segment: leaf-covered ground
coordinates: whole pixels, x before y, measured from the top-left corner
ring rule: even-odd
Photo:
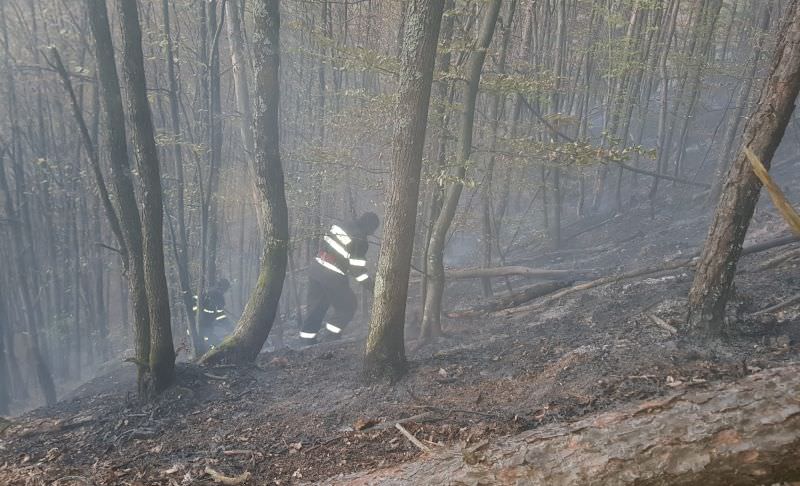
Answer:
[[[347,339],[306,349],[266,353],[250,368],[201,368],[188,364],[179,365],[179,384],[154,403],[144,404],[135,400],[133,367],[120,365],[117,371],[86,384],[54,407],[39,409],[16,419],[0,436],[0,484],[106,484],[151,485],[214,484],[214,472],[243,480],[242,484],[292,484],[317,481],[356,471],[384,467],[410,460],[423,453],[393,425],[398,421],[426,447],[477,443],[550,423],[568,421],[635,401],[655,397],[679,387],[702,387],[733,380],[760,369],[784,365],[800,359],[800,305],[756,317],[754,313],[800,292],[800,258],[788,259],[768,270],[760,267],[778,255],[800,248],[795,244],[744,258],[730,317],[737,330],[724,341],[711,344],[694,342],[680,333],[691,272],[682,269],[576,293],[543,310],[506,317],[502,314],[445,321],[447,336],[423,345],[409,340],[409,373],[397,384],[364,385],[360,377],[364,332],[363,319],[353,326]],[[567,242],[569,251],[558,253],[529,249],[519,252],[528,266],[628,270],[693,252],[704,238],[705,219],[649,218],[644,210],[616,218]],[[748,241],[770,240],[783,230],[782,222],[771,212],[760,211]],[[448,309],[461,308],[474,304],[479,291],[474,282],[459,282],[448,287]],[[676,336],[655,322],[659,319],[680,330]],[[293,329],[286,329],[287,344],[297,346]],[[513,280],[515,288],[526,282]]]

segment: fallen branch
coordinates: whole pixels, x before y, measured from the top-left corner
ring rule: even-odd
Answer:
[[[744,151],[752,167],[755,174],[766,188],[774,204],[794,234],[800,237],[800,215],[792,206],[779,186],[774,181],[767,170],[757,156],[752,151],[749,147],[744,147]]]
[[[478,305],[462,310],[456,310],[446,313],[446,316],[450,318],[460,318],[475,317],[513,307],[519,306],[535,298],[543,296],[572,285],[573,281],[553,281],[529,286],[507,295],[503,296],[480,303]]]
[[[234,477],[226,476],[216,471],[207,465],[205,468],[205,473],[211,476],[212,480],[215,482],[230,486],[234,486],[242,484],[249,480],[251,476],[251,472],[247,471],[240,475]]]
[[[666,264],[658,265],[632,271],[627,273],[605,277],[564,289],[546,297],[545,299],[525,306],[505,310],[504,314],[509,315],[532,311],[573,293],[598,287],[630,279],[685,267],[693,264],[696,258],[693,256],[692,258],[670,262]]]
[[[755,313],[754,315],[761,315],[775,312],[779,311],[796,304],[800,303],[800,293],[782,302],[761,310]]]
[[[790,249],[768,260],[757,267],[755,271],[759,272],[775,268],[787,261],[800,257],[800,249]]]
[[[410,442],[422,451],[428,453],[430,452],[430,448],[424,444],[420,441],[400,424],[396,422],[395,426]]]
[[[668,174],[660,174],[646,170],[633,167],[617,160],[609,160],[612,162],[629,171],[658,179],[667,180],[680,184],[703,188],[704,189],[710,189],[712,185],[679,178],[667,175]]]
[[[650,313],[645,314],[654,324],[672,334],[677,334],[678,330],[659,317]]]
[[[432,412],[428,411],[407,418],[390,421],[376,424],[372,426],[363,428],[362,431],[367,431],[382,430],[394,427],[398,424],[403,424],[408,422],[429,421],[435,420],[431,418]]]
[[[677,260],[658,265],[648,267],[621,274],[604,277],[558,291],[537,302],[524,306],[502,311],[506,315],[511,315],[533,311],[573,293],[619,282],[631,279],[686,267],[693,267],[700,253],[699,249],[685,259]],[[798,241],[798,236],[790,235],[743,248],[741,255],[744,256],[768,250]]]
[[[565,270],[534,268],[519,266],[504,266],[506,267],[452,269],[446,270],[445,275],[447,279],[451,280],[477,278],[491,278],[513,276],[523,276],[533,278],[553,279],[574,278],[584,277],[587,275],[596,275],[598,271],[593,269],[587,270]]]

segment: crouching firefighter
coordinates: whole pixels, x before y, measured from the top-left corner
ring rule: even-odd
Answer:
[[[193,311],[199,315],[198,326],[199,337],[202,342],[202,349],[198,352],[203,353],[209,349],[218,346],[224,337],[232,331],[231,321],[228,317],[225,307],[225,299],[224,294],[229,289],[230,285],[227,279],[221,278],[212,286],[203,293],[202,307],[198,313],[198,297],[194,295],[194,304]]]
[[[373,234],[380,224],[376,214],[368,211],[354,221],[340,225],[333,224],[323,238],[321,249],[309,268],[309,281],[307,299],[307,315],[300,332],[300,337],[304,344],[315,344],[322,327],[334,338],[338,338],[354,316],[357,306],[357,298],[349,284],[350,278],[372,290],[375,286],[366,269],[366,256],[369,245],[367,237]],[[332,315],[326,319],[326,315],[330,307],[334,307]]]

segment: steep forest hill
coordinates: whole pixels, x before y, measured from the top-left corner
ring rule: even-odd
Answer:
[[[796,366],[800,357],[800,311],[797,306],[763,314],[757,312],[799,292],[797,243],[744,257],[737,280],[737,294],[729,313],[742,331],[714,345],[698,345],[680,334],[691,271],[681,268],[578,292],[538,310],[447,319],[446,336],[428,344],[409,341],[411,370],[399,384],[365,386],[360,379],[364,324],[348,339],[300,350],[286,349],[262,354],[254,367],[203,368],[185,363],[179,367],[179,384],[154,403],[142,404],[131,396],[136,374],[129,364],[87,384],[55,406],[39,409],[13,420],[0,436],[0,481],[4,484],[219,484],[221,474],[226,484],[311,484],[327,478],[330,484],[426,484],[426,479],[407,480],[423,464],[399,470],[392,466],[454,450],[463,460],[462,473],[470,471],[482,448],[524,431],[550,430],[606,412],[629,409],[644,401],[736,386],[744,377],[777,367]],[[532,251],[524,263],[555,268],[604,268],[620,272],[692,253],[702,241],[708,219],[686,209],[651,219],[643,206],[572,239],[561,255]],[[784,231],[782,221],[764,202],[756,217],[747,245],[773,239]],[[459,281],[448,288],[450,315],[474,306],[477,284]],[[397,422],[431,453],[422,452],[398,430]],[[704,484],[734,484],[723,475]],[[295,347],[294,329],[286,329],[286,342]],[[785,451],[798,451],[795,433]],[[358,471],[378,471],[362,478]],[[653,406],[640,413],[657,414]],[[587,484],[579,479],[563,484]]]

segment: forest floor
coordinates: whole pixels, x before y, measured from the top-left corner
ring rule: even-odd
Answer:
[[[654,324],[651,314],[680,330],[692,273],[686,268],[575,293],[540,312],[444,320],[446,336],[421,345],[411,339],[408,344],[409,369],[406,377],[396,384],[365,385],[360,378],[365,323],[354,323],[346,339],[309,348],[264,353],[251,368],[200,368],[186,363],[178,367],[179,384],[154,403],[142,404],[131,395],[135,387],[132,365],[88,383],[54,407],[39,409],[17,418],[0,436],[0,484],[105,484],[158,485],[215,484],[212,471],[246,480],[242,484],[293,484],[317,481],[356,471],[386,467],[414,459],[422,453],[393,424],[412,417],[401,425],[427,446],[465,444],[505,436],[553,422],[570,421],[628,403],[660,396],[678,387],[700,387],[735,380],[754,371],[800,361],[800,312],[797,305],[779,313],[757,316],[753,313],[800,292],[800,275],[797,258],[765,271],[758,267],[777,254],[800,247],[796,244],[743,258],[730,317],[737,330],[715,345],[701,344]],[[531,249],[523,264],[551,268],[596,268],[622,272],[689,254],[698,248],[705,235],[708,219],[682,215],[650,217],[645,208],[620,215],[593,231],[568,240],[568,248],[586,251],[542,254]],[[761,207],[747,242],[767,241],[784,233],[782,221]],[[448,286],[448,309],[475,303],[479,291],[475,282],[458,282]],[[294,330],[286,330],[288,345],[297,347]]]

